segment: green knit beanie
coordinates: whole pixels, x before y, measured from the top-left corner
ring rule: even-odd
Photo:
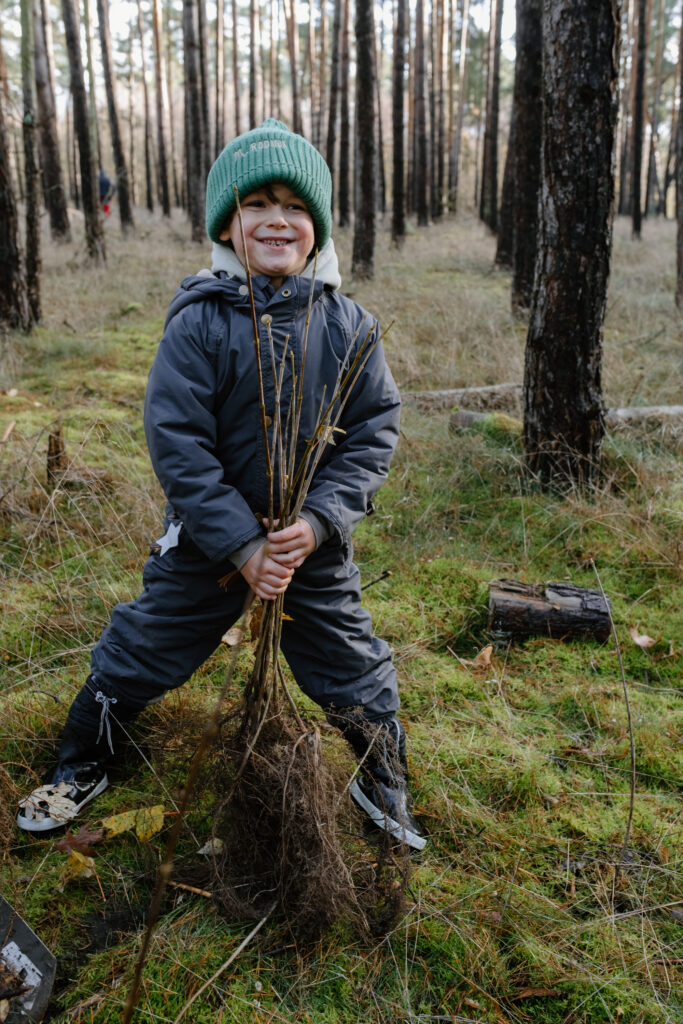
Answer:
[[[314,224],[316,244],[320,250],[329,239],[331,231],[331,202],[332,186],[329,168],[318,150],[303,137],[292,132],[280,121],[269,118],[258,127],[237,137],[227,144],[209,171],[206,190],[206,228],[211,240],[220,244],[219,235],[236,207],[233,186],[237,186],[240,199],[268,183],[283,183],[306,203]]]

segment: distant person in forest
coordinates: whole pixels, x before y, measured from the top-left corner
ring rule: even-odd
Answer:
[[[345,403],[334,444],[327,444],[297,521],[283,530],[263,521],[268,492],[250,298],[245,267],[248,259],[263,351],[269,352],[268,324],[279,356],[286,341],[300,374],[306,322],[310,316],[299,437],[313,437],[324,394],[333,395],[339,371],[369,336],[377,338],[378,322],[342,293],[337,258],[331,236],[331,177],[325,161],[311,144],[271,118],[228,144],[209,170],[206,193],[206,225],[213,247],[213,267],[185,279],[171,303],[161,341],[149,378],[143,419],[152,463],[168,499],[164,531],[143,568],[144,591],[135,601],[118,605],[91,656],[91,673],[69,709],[52,781],[22,802],[17,823],[27,831],[40,832],[62,825],[108,785],[104,762],[113,754],[118,729],[189,678],[219,644],[227,628],[239,618],[249,589],[266,602],[284,593],[283,652],[299,686],[343,733],[363,765],[349,792],[378,826],[418,850],[426,844],[410,809],[404,730],[399,720],[396,674],[388,644],[373,635],[370,616],[361,606],[360,575],[352,560],[351,532],[371,508],[371,500],[386,477],[398,435],[400,399],[379,343],[372,351]],[[275,383],[271,359],[262,359],[266,407],[273,411]],[[283,409],[293,388],[288,355],[283,380]],[[231,572],[235,580],[224,590],[218,581]],[[243,227],[236,212],[235,185],[239,194]]]
[[[110,204],[116,189],[114,182],[107,175],[103,168],[100,168],[98,182],[100,203],[102,210],[106,216],[110,215],[111,209]]]

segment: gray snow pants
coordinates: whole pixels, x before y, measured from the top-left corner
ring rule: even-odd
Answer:
[[[218,646],[223,633],[240,618],[248,586],[238,573],[226,591],[219,586],[218,580],[235,569],[230,561],[219,563],[208,560],[182,529],[178,546],[160,554],[152,553],[143,568],[143,591],[133,602],[116,605],[109,624],[92,652],[91,669],[94,684],[122,703],[138,710],[162,697],[166,691],[181,686]],[[363,705],[366,720],[374,720],[395,712],[399,706],[396,677],[388,644],[372,635],[371,617],[360,604],[360,572],[350,559],[344,561],[340,548],[328,542],[312,553],[295,573],[285,594],[284,611],[293,621],[284,620],[281,647],[300,689],[325,710]]]

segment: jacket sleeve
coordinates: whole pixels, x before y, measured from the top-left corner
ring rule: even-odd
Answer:
[[[144,412],[144,427],[153,468],[170,503],[194,542],[209,559],[220,561],[261,533],[261,528],[245,500],[230,482],[217,456],[216,383],[215,361],[219,338],[212,335],[208,304],[202,303],[183,310],[170,321],[163,336],[149,376]]]
[[[400,412],[400,396],[386,362],[381,341],[376,346],[350,392],[339,423],[345,433],[334,433],[335,445],[328,445],[323,464],[315,474],[304,505],[329,523],[342,547],[348,552],[353,530],[367,513],[371,500],[387,477],[390,462],[398,439]],[[375,325],[372,341],[379,328]]]

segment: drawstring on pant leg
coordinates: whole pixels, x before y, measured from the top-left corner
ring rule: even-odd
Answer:
[[[97,691],[95,698],[96,703],[102,704],[97,741],[99,743],[102,738],[104,729],[106,729],[107,742],[111,753],[114,754],[113,742],[112,741],[110,717],[111,711],[111,705],[118,703],[117,698],[107,696],[101,691]]]

